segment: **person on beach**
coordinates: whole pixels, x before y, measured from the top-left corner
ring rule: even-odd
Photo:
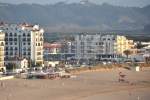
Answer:
[[[126,75],[121,72],[119,72],[119,77],[118,81],[121,82],[125,82],[125,77]]]

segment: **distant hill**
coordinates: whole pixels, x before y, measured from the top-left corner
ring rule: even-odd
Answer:
[[[78,3],[66,4],[62,2],[55,4],[51,5],[47,5],[29,4],[21,4],[17,5],[2,3],[0,3],[0,21],[4,21],[14,23],[26,22],[40,24],[44,26],[48,32],[69,32],[94,31],[115,30],[135,30],[144,29],[144,25],[145,26],[150,24],[150,6],[142,7],[144,8],[132,7],[125,7],[113,6],[108,4],[98,5],[90,3],[86,4],[81,4]]]

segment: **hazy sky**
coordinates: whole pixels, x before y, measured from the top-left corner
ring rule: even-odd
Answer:
[[[113,5],[128,6],[141,6],[139,7],[145,6],[150,4],[150,0],[89,0],[89,1],[101,4],[105,2],[106,3],[113,4]],[[70,3],[73,2],[78,2],[82,0],[0,0],[0,2],[9,3],[17,4],[24,3],[34,3],[43,4],[47,4],[54,3],[62,1],[66,1]]]

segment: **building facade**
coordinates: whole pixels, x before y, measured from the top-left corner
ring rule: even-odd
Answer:
[[[7,66],[8,64],[10,69],[23,69],[24,70],[28,68],[29,67],[28,64],[28,60],[26,59],[9,59],[11,60],[7,60],[7,62],[5,62]],[[11,67],[12,68],[10,68],[10,67]],[[14,67],[16,68],[13,68]]]
[[[60,42],[48,43],[44,43],[44,59],[47,61],[58,61],[65,60],[73,58],[75,58],[75,47],[74,42],[68,41],[62,41],[64,42]]]
[[[0,31],[0,72],[1,72],[5,71],[4,60],[5,54],[4,49],[5,51],[5,34],[1,29]]]
[[[79,34],[75,36],[76,50],[75,49],[76,53],[76,59],[93,59],[106,60],[104,59],[109,60],[110,58],[110,60],[114,59],[114,60],[122,56],[123,56],[124,53],[122,53],[126,50],[132,49],[134,48],[134,44],[133,40],[129,40],[124,36],[115,35],[107,34],[93,34],[81,33],[83,34]]]
[[[39,25],[30,25],[25,23],[23,24],[2,24],[0,25],[0,29],[4,31],[5,33],[5,61],[16,58],[20,58],[21,59],[25,58],[29,60],[35,65],[42,65],[43,63],[43,36],[44,30],[39,27]]]
[[[60,61],[61,60],[61,56],[62,52],[61,53],[62,44],[60,43],[55,43],[57,42],[53,43],[44,43],[44,60],[47,61]]]
[[[84,33],[86,34],[80,34],[75,36],[76,46],[76,58],[79,59],[97,59],[110,58],[114,57],[114,55],[116,52],[115,47],[116,49],[115,42],[116,40],[114,39],[116,39],[114,35],[110,35],[94,34],[88,34]]]
[[[124,51],[127,50],[128,50],[135,51],[133,50],[135,45],[134,46],[134,42],[135,41],[131,40],[128,39],[124,36],[117,35],[116,38],[116,47],[117,45],[116,49],[118,54],[124,55]]]

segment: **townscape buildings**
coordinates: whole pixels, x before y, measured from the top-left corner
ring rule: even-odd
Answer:
[[[126,56],[124,52],[125,50],[129,50],[134,54],[135,54],[139,51],[135,48],[135,44],[133,40],[130,40],[123,36],[118,35],[114,34],[102,34],[98,33],[96,34],[82,33],[74,35],[73,40],[67,40],[63,39],[52,43],[44,43],[44,39],[43,36],[44,30],[38,25],[32,25],[24,23],[22,24],[11,24],[1,23],[0,26],[0,71],[6,70],[4,69],[11,66],[18,66],[18,68],[25,68],[33,66],[44,66],[49,66],[50,63],[53,66],[58,65],[59,61],[63,61],[67,64],[68,62],[72,64],[75,63],[75,64],[79,63],[80,60],[89,62],[94,60],[99,61],[107,60],[110,61],[116,61],[120,59],[121,58]]]
[[[101,59],[117,59],[119,57],[124,55],[124,51],[126,50],[130,50],[134,48],[134,44],[133,40],[129,40],[124,36],[117,35],[99,34],[80,34],[75,37],[76,45],[76,58],[81,59],[79,58],[84,59],[86,58],[87,59],[91,58],[103,60]]]
[[[129,40],[124,36],[117,35],[111,34],[98,34],[80,33],[82,34],[75,35],[73,41],[57,42],[51,44],[45,43],[44,49],[45,53],[45,59],[53,57],[54,57],[53,60],[66,60],[70,59],[83,60],[88,60],[92,59],[99,60],[118,60],[120,57],[125,56],[124,53],[125,50],[130,50],[134,49],[135,45],[133,41],[134,40]],[[49,54],[49,57],[48,56]],[[56,58],[58,59],[55,59]]]
[[[10,62],[10,60],[15,60],[13,59],[20,60],[18,59],[23,60],[24,58],[28,59],[29,62],[35,66],[36,65],[42,66],[43,64],[43,36],[44,30],[37,25],[30,25],[25,23],[21,24],[11,24],[1,23],[0,28],[2,30],[3,30],[4,35],[0,34],[1,38],[1,42],[5,43],[5,57],[2,58],[5,58],[5,66],[9,66],[11,65],[7,62]],[[5,39],[4,37],[5,34]]]

